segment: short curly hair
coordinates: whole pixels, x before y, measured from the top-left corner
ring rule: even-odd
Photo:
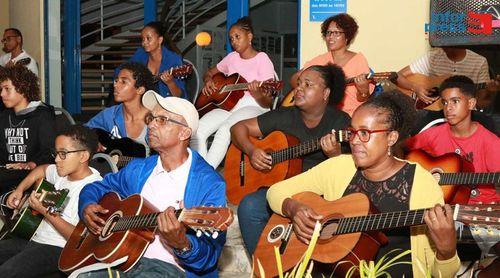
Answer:
[[[463,94],[470,97],[475,97],[476,91],[476,87],[474,84],[473,80],[468,77],[461,75],[456,75],[450,77],[443,81],[443,82],[439,88],[441,94],[444,90],[452,88],[456,88],[460,90],[462,94]]]
[[[338,66],[331,64],[321,66],[317,65],[309,67],[305,70],[312,70],[318,72],[321,76],[326,86],[326,87],[330,89],[330,93],[328,103],[331,105],[336,105],[340,103],[344,98],[344,93],[346,84],[345,80],[346,78],[343,70]]]
[[[24,96],[29,102],[33,101],[37,101],[41,99],[41,96],[38,77],[30,70],[24,65],[19,65],[15,64],[15,65],[4,68],[0,73],[0,82],[10,80],[18,93]]]
[[[145,91],[152,90],[157,91],[157,87],[152,74],[146,66],[140,63],[134,62],[129,62],[120,66],[120,70],[127,70],[131,72],[133,77],[135,81],[135,88],[137,89],[141,87],[145,87]]]
[[[326,38],[326,33],[330,24],[334,21],[338,27],[343,30],[345,37],[346,37],[347,45],[350,45],[356,36],[359,28],[357,23],[353,17],[346,13],[342,13],[328,18],[321,24],[321,31],[323,38]]]
[[[89,128],[79,124],[77,125],[71,125],[67,127],[58,134],[58,136],[65,136],[71,138],[79,147],[84,149],[89,152],[91,158],[97,151],[98,145],[98,137],[95,131]]]

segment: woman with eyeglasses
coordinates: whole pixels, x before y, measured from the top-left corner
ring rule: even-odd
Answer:
[[[337,107],[343,110],[351,116],[354,111],[362,102],[366,101],[374,89],[374,85],[369,83],[365,76],[370,70],[367,60],[361,52],[356,53],[347,49],[355,38],[358,31],[358,26],[354,18],[347,14],[339,14],[328,18],[321,24],[321,33],[327,47],[327,52],[316,57],[304,64],[303,70],[313,65],[325,65],[331,63],[341,67],[344,71],[347,78],[354,77],[354,84],[347,84],[344,99]],[[293,88],[297,87],[298,78],[301,70],[293,75],[290,82]]]
[[[56,129],[55,116],[53,107],[40,101],[39,79],[31,70],[21,65],[14,65],[4,68],[0,72],[0,83],[1,91],[0,95],[5,108],[0,114],[0,193],[5,193],[15,186],[33,169],[38,165],[52,163],[51,150],[54,146],[54,141]]]
[[[267,199],[273,211],[291,219],[294,224],[294,231],[300,241],[308,242],[311,238],[316,221],[327,215],[319,215],[310,207],[291,198],[295,194],[308,191],[321,195],[329,202],[356,192],[364,193],[375,207],[381,212],[405,211],[422,208],[429,208],[424,215],[426,226],[416,226],[409,228],[399,228],[385,231],[389,243],[379,249],[374,260],[376,261],[393,249],[412,250],[411,254],[400,260],[412,263],[392,266],[387,271],[392,277],[427,277],[417,265],[418,261],[424,269],[430,270],[433,277],[453,277],[459,267],[459,259],[456,253],[456,238],[451,208],[447,205],[443,207],[443,194],[439,186],[430,173],[417,164],[412,164],[395,157],[401,143],[408,137],[415,114],[410,99],[398,92],[389,92],[370,99],[357,108],[352,117],[350,128],[350,146],[353,154],[331,158],[306,172],[272,186],[267,193]],[[393,257],[398,252],[388,255]]]

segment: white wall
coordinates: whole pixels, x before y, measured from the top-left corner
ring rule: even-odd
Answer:
[[[347,12],[356,19],[359,26],[358,36],[349,48],[356,52],[362,52],[367,58],[371,68],[377,71],[396,71],[407,65],[413,60],[423,54],[430,48],[424,30],[424,26],[429,16],[429,0],[347,0]],[[316,56],[323,53],[327,50],[320,31],[321,22],[309,22],[309,0],[301,0],[300,44],[300,59],[299,63],[301,66],[306,62]]]

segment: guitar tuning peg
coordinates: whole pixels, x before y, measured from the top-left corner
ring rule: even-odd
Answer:
[[[211,237],[211,234],[209,232],[205,231],[204,230],[204,234],[208,237]]]
[[[219,234],[218,231],[215,231],[213,232],[211,237],[214,239],[216,239],[217,238]]]
[[[196,233],[196,235],[198,238],[202,236],[202,231],[201,230],[197,230]]]

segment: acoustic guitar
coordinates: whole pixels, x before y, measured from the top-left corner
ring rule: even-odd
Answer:
[[[7,236],[12,235],[29,240],[33,235],[44,218],[40,213],[30,208],[28,200],[30,194],[25,194],[20,201],[20,209],[7,210],[2,208],[2,212],[6,214],[1,216],[1,222],[3,222],[2,229],[0,233],[0,240]],[[50,213],[54,214],[60,211],[63,207],[64,202],[67,196],[69,191],[68,189],[56,190],[52,184],[43,179],[39,179],[36,184],[36,192],[41,194],[39,198],[38,198],[42,205],[47,208]],[[4,202],[6,202],[9,192],[0,198]],[[7,207],[7,204],[2,203],[2,207]]]
[[[200,118],[201,117],[208,112],[216,108],[220,108],[225,110],[230,111],[244,95],[244,91],[248,90],[249,83],[242,77],[236,73],[226,77],[223,73],[217,73],[212,78],[217,91],[207,96],[200,92],[195,103],[195,107],[197,108]],[[260,86],[264,90],[274,92],[281,90],[283,86],[283,81],[266,80],[262,82]]]
[[[453,153],[446,154],[438,157],[434,157],[420,150],[415,150],[408,153],[406,159],[418,163],[430,172],[441,186],[443,193],[445,202],[452,204],[467,204],[469,199],[471,190],[475,185],[482,184],[500,184],[500,172],[490,173],[474,173],[474,168],[472,164],[464,160],[460,155]]]
[[[401,87],[398,87],[401,91],[414,99],[416,109],[422,109],[434,111],[439,111],[443,109],[443,105],[440,98],[439,86],[443,83],[443,81],[450,77],[450,75],[440,76],[428,76],[416,73],[406,76],[409,81],[422,87],[428,90],[430,94],[429,96],[437,98],[433,102],[428,104],[419,99],[412,91]],[[479,90],[484,89],[489,85],[485,82],[475,84],[475,90]],[[496,82],[500,80],[500,75],[495,78]]]
[[[166,71],[167,72],[175,78],[179,79],[183,79],[186,78],[192,73],[193,69],[193,65],[188,63],[181,66],[175,67],[173,67]],[[153,76],[153,81],[156,83],[160,81],[161,81],[161,74],[160,74]]]
[[[126,272],[132,268],[142,256],[148,245],[156,239],[154,232],[157,226],[157,216],[161,213],[152,205],[138,194],[134,194],[123,200],[114,192],[106,194],[98,203],[109,211],[101,216],[105,223],[99,236],[92,234],[82,220],[78,223],[63,250],[59,259],[59,270],[69,273],[83,267],[100,262],[112,263],[126,256],[126,261],[119,265],[119,269]],[[205,207],[194,207],[189,209],[181,209],[176,211],[177,219],[190,228],[197,231],[197,236],[210,236],[215,239],[220,231],[225,231],[233,220],[233,213],[229,208]]]
[[[321,231],[311,258],[322,263],[335,263],[341,261],[352,262],[338,264],[334,276],[345,277],[345,274],[352,265],[359,265],[359,260],[373,260],[380,246],[387,244],[387,239],[381,230],[425,224],[424,219],[424,209],[383,213],[375,213],[376,209],[369,201],[367,196],[361,193],[354,193],[334,201],[327,201],[317,194],[310,192],[303,192],[293,196],[294,199],[311,207],[316,212],[324,216],[321,222]],[[296,237],[290,220],[274,213],[260,237],[254,256],[253,265],[256,266],[258,259],[264,268],[266,276],[273,277],[279,275],[273,248],[278,246],[281,256],[283,271],[289,270],[300,261],[305,251],[308,247]],[[500,205],[476,205],[472,206],[454,205],[453,220],[462,222],[474,229],[478,227],[484,227],[490,232],[499,236]]]
[[[272,169],[264,171],[257,170],[252,167],[249,157],[233,144],[230,145],[226,155],[224,169],[224,175],[226,182],[226,190],[229,201],[234,204],[239,204],[243,197],[250,193],[255,191],[261,187],[268,187],[275,183],[294,176],[302,172],[302,161],[301,157],[321,149],[320,140],[322,138],[317,138],[301,143],[294,136],[288,135],[280,131],[274,131],[261,140],[253,137],[249,138],[253,145],[266,151],[272,158]],[[338,142],[348,142],[349,132],[345,130],[340,130],[334,134]]]
[[[365,75],[366,79],[371,81],[375,83],[385,82],[390,81],[395,82],[398,76],[396,72],[380,72],[378,73],[369,73]],[[285,107],[294,106],[295,89],[292,89],[291,91],[286,94],[281,103],[281,106]],[[353,85],[354,85],[355,76],[350,78],[348,78],[344,81],[346,82],[346,86]]]

